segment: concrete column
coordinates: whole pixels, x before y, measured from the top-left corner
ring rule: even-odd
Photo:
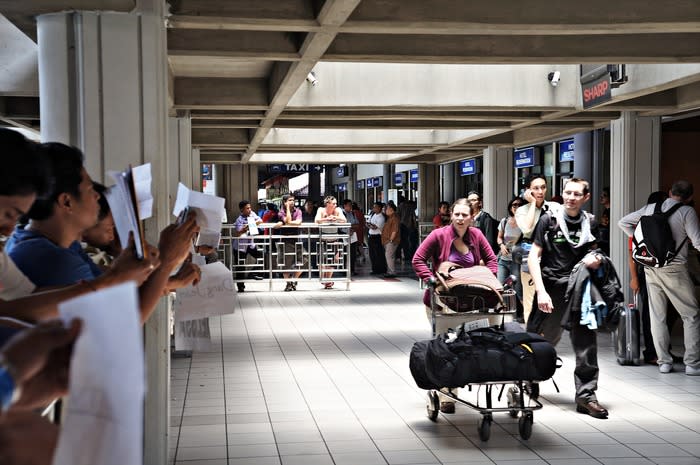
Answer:
[[[195,173],[193,163],[193,151],[191,141],[191,119],[188,115],[184,117],[172,117],[168,118],[168,152],[169,158],[172,162],[169,165],[169,187],[171,195],[171,204],[174,203],[177,192],[177,185],[181,182],[190,189],[194,189],[194,183]]]
[[[37,18],[38,34],[42,135],[43,141],[59,141],[79,147],[85,152],[87,170],[95,180],[111,182],[106,176],[107,170],[118,170],[148,162],[152,163],[154,216],[145,222],[146,237],[150,243],[157,244],[160,230],[168,224],[170,219],[167,144],[167,59],[164,2],[154,1],[137,13],[69,12],[42,15]],[[167,305],[164,298],[145,326],[147,390],[144,414],[144,464],[149,465],[168,463],[169,381],[169,322]]]
[[[452,164],[439,165],[440,175],[440,179],[441,197],[438,201],[446,201],[452,204],[458,197],[455,190],[455,182],[456,184],[454,165]]]
[[[314,201],[318,202],[321,197],[321,171],[311,170],[309,173],[309,198]]]
[[[384,164],[382,167],[383,184],[382,182],[383,200],[385,204],[389,198],[389,193],[388,191],[391,185],[393,173],[392,169],[393,165],[389,164]]]
[[[592,132],[578,133],[574,137],[574,176],[580,178],[587,180],[591,183],[592,193],[592,203],[596,204],[600,191],[603,186],[599,186],[594,183],[593,172],[593,167]],[[593,205],[588,205],[583,208],[589,211],[593,211]]]
[[[504,217],[507,213],[507,204],[513,196],[514,175],[513,160],[513,152],[512,148],[500,148],[496,146],[489,146],[483,151],[482,172],[484,189],[483,196],[483,209],[491,214],[494,218],[498,219]]]
[[[611,122],[611,178],[615,182],[611,182],[610,247],[610,254],[621,280],[625,293],[629,298],[629,272],[627,262],[628,238],[617,226],[619,219],[628,213],[644,205],[649,194],[659,189],[659,165],[661,124],[660,117],[641,117],[633,112],[624,112],[621,118]]]
[[[437,211],[440,200],[440,166],[432,164],[418,164],[418,171],[419,176],[418,185],[418,207],[419,221],[424,222],[430,222]]]
[[[228,213],[229,222],[233,223],[240,213],[238,205],[241,200],[248,200],[252,202],[254,206],[257,200],[258,182],[258,166],[249,164],[237,164],[233,165],[222,165],[220,170],[223,186],[222,196],[226,199],[226,206]]]

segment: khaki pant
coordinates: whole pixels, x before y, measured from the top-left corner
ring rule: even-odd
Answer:
[[[521,279],[523,302],[524,311],[523,318],[526,323],[531,312],[535,293],[535,289],[534,284],[530,284],[532,281],[531,274],[527,272],[521,270],[520,279]]]

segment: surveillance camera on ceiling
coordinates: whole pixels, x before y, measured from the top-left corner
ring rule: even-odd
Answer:
[[[309,72],[309,73],[306,78],[306,81],[309,82],[312,86],[316,86],[318,84],[318,80],[314,72]]]
[[[558,86],[558,85],[560,81],[561,73],[558,71],[553,71],[555,72],[550,72],[548,75],[548,79],[551,85],[554,87]]]

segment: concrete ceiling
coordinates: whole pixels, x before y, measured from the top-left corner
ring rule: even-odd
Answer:
[[[623,111],[632,110],[651,115],[668,115],[700,108],[700,67],[693,65],[680,78],[670,77],[656,84],[649,77],[641,88],[626,85],[617,90],[611,103],[585,112],[581,109],[577,66],[562,81],[558,96],[552,93],[542,71],[543,99],[520,99],[492,104],[479,102],[479,94],[494,100],[494,85],[478,83],[482,91],[462,96],[459,86],[444,85],[435,90],[420,87],[421,79],[405,78],[407,68],[413,76],[433,73],[437,64],[449,73],[468,73],[485,65],[520,66],[537,64],[547,69],[589,63],[623,63],[671,65],[700,63],[700,7],[696,0],[668,0],[661,9],[657,2],[590,0],[584,5],[546,0],[492,0],[477,3],[446,0],[171,0],[167,31],[174,113],[192,115],[192,143],[200,148],[202,161],[265,163],[280,161],[373,162],[403,161],[443,162],[471,155],[490,144],[519,146],[605,126]],[[133,11],[136,2],[124,0],[74,1],[27,0],[20,2],[0,0],[0,12],[33,38],[32,15],[65,9]],[[26,96],[0,96],[0,118],[22,122],[39,106]],[[386,79],[367,93],[352,79],[372,82],[371,66],[392,65],[398,80]],[[311,71],[318,73],[319,85],[314,87],[305,81]],[[512,73],[506,87],[517,93],[517,73]]]

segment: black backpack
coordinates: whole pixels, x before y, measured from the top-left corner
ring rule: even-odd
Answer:
[[[653,214],[642,216],[635,229],[632,238],[632,257],[638,263],[646,267],[661,268],[673,260],[686,242],[687,236],[677,249],[668,220],[670,216],[684,204],[679,202],[664,213],[660,210],[663,202],[658,202],[655,206]]]

